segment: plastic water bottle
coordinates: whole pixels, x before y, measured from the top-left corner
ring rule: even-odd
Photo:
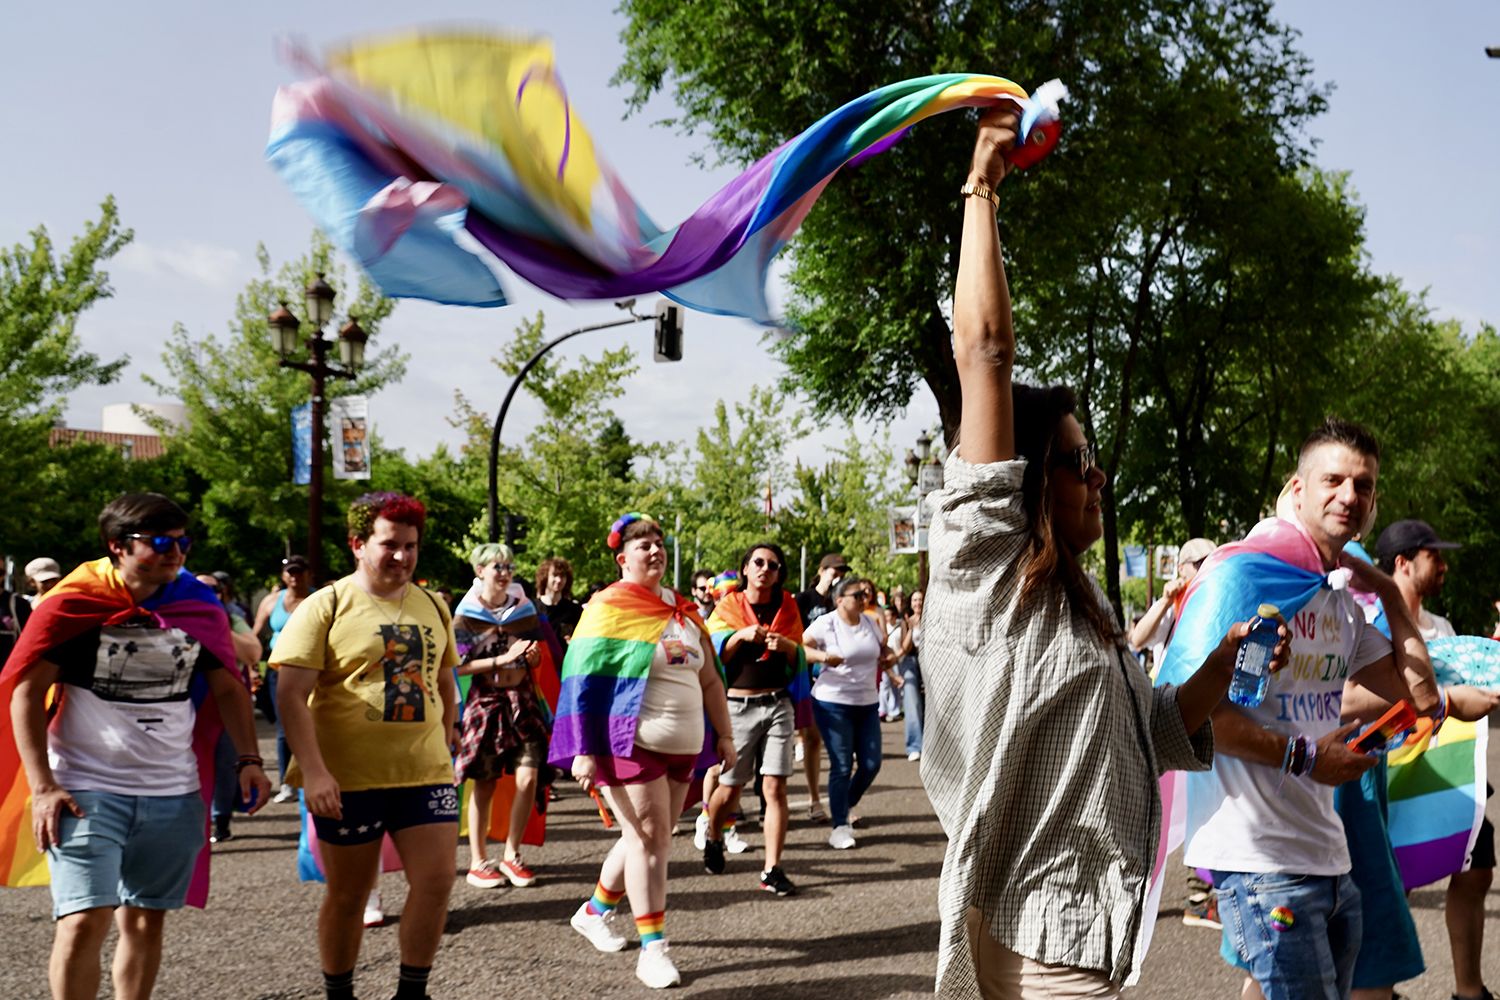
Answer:
[[[1278,641],[1279,610],[1275,605],[1261,604],[1257,610],[1257,615],[1250,623],[1250,631],[1237,650],[1233,677],[1228,692],[1228,698],[1234,704],[1247,707],[1259,706],[1263,701],[1270,681],[1269,665],[1273,650]]]

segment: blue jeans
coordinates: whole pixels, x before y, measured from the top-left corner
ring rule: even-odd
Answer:
[[[278,709],[276,721],[276,744],[280,782],[285,785],[287,772],[291,761],[291,754],[286,737],[282,718]],[[279,669],[268,669],[266,675],[266,682],[269,687],[271,701],[274,705],[276,701],[279,673]]]
[[[1281,873],[1239,873],[1214,870],[1213,875],[1224,934],[1268,1000],[1340,1000],[1349,996],[1362,933],[1362,916],[1359,891],[1350,876],[1312,876]]]
[[[55,919],[88,909],[123,905],[145,909],[170,910],[182,907],[205,835],[204,804],[199,792],[165,796],[138,796],[77,789],[71,793],[84,815],[78,818],[65,808],[60,815],[58,843],[47,850]]]
[[[923,716],[925,709],[925,695],[922,689],[922,678],[919,663],[915,656],[908,656],[901,661],[900,672],[904,682],[902,693],[905,721],[905,745],[908,753],[920,753],[923,745]]]
[[[827,750],[829,759],[828,797],[833,827],[848,825],[849,810],[858,803],[873,781],[880,768],[882,758],[880,725],[876,704],[856,706],[827,702],[814,698],[812,702],[816,722]]]

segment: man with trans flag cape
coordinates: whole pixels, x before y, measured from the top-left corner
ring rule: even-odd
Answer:
[[[1379,455],[1375,438],[1359,426],[1331,417],[1305,439],[1282,517],[1261,522],[1244,540],[1222,547],[1206,562],[1187,591],[1181,620],[1167,650],[1159,681],[1170,684],[1197,667],[1229,623],[1254,615],[1261,604],[1273,604],[1291,632],[1291,655],[1258,706],[1222,704],[1213,717],[1218,752],[1212,772],[1188,777],[1185,821],[1186,865],[1213,870],[1231,963],[1246,967],[1268,995],[1298,996],[1307,983],[1326,983],[1347,996],[1363,927],[1344,829],[1334,806],[1334,786],[1357,777],[1377,762],[1344,745],[1356,724],[1341,725],[1341,717],[1375,719],[1393,702],[1410,698],[1420,712],[1434,712],[1439,704],[1429,670],[1404,668],[1410,659],[1427,668],[1417,630],[1403,606],[1392,620],[1395,643],[1367,623],[1362,606],[1348,590],[1350,576],[1385,597],[1396,593],[1394,582],[1343,551],[1372,516]]]
[[[237,669],[227,617],[215,594],[182,566],[192,541],[183,532],[189,516],[160,493],[123,495],[104,507],[99,528],[111,556],[82,564],[41,597],[0,675],[0,702],[7,708],[0,726],[0,883],[10,886],[42,885],[51,882],[57,928],[52,983],[59,995],[99,979],[98,944],[90,954],[87,941],[102,942],[118,906],[122,956],[153,970],[160,961],[163,914],[184,904],[204,907],[208,892],[208,805],[213,793],[215,746],[226,726],[239,754],[239,787],[252,812],[267,803],[271,789],[258,756],[249,694]],[[25,717],[19,732],[13,725],[12,704]]]
[[[765,290],[768,269],[841,166],[888,148],[915,124],[942,111],[1010,102],[1022,115],[1013,165],[1026,166],[1048,153],[1058,138],[1057,102],[1067,93],[1055,80],[1032,94],[1000,77],[966,73],[941,74],[893,83],[844,104],[755,163],[675,228],[664,229],[655,223],[608,165],[572,106],[547,41],[477,33],[433,32],[402,35],[332,50],[321,66],[306,54],[293,54],[294,64],[313,78],[278,90],[265,155],[328,236],[362,265],[385,295],[414,297],[452,304],[495,306],[507,303],[493,266],[497,259],[536,287],[563,299],[616,299],[659,291],[692,308],[775,325]]]

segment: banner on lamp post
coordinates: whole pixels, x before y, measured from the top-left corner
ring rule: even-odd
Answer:
[[[311,403],[307,402],[291,409],[292,452],[292,483],[305,486],[311,482]]]
[[[889,508],[889,529],[891,552],[895,554],[909,554],[918,552],[918,535],[917,510],[912,507],[897,506]]]
[[[1143,578],[1147,577],[1148,555],[1147,546],[1137,545],[1124,545],[1123,550],[1124,555],[1123,564],[1123,578]]]
[[[332,447],[333,470],[335,478],[341,480],[369,480],[371,472],[371,459],[368,426],[368,398],[362,395],[337,397],[330,401],[330,424]]]

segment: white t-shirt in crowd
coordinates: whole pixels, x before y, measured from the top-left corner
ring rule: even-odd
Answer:
[[[847,625],[837,612],[821,616],[810,624],[803,637],[814,639],[819,647],[842,657],[844,662],[838,666],[823,665],[813,688],[813,697],[826,702],[856,706],[874,705],[878,702],[879,660],[883,647],[878,629],[869,616],[861,615],[855,625]]]
[[[1193,787],[1215,789],[1216,795],[1189,794],[1189,829],[1194,831],[1183,858],[1186,865],[1232,872],[1278,872],[1323,876],[1342,875],[1351,869],[1344,827],[1333,806],[1334,788],[1302,777],[1283,776],[1279,769],[1220,753],[1215,755],[1213,770]],[[1291,620],[1292,640],[1291,661],[1271,679],[1265,700],[1255,708],[1236,707],[1259,726],[1290,738],[1300,733],[1315,741],[1339,727],[1343,685],[1350,675],[1391,653],[1391,643],[1366,621],[1360,607],[1347,590],[1324,590]]]
[[[1441,616],[1422,609],[1419,615],[1418,626],[1420,634],[1424,642],[1431,642],[1437,638],[1456,637],[1456,631],[1448,620]]]
[[[703,665],[702,633],[691,620],[669,620],[655,651],[642,700],[635,743],[642,748],[669,754],[697,754],[702,750],[705,732],[702,689],[699,673]],[[669,591],[657,588],[665,603],[676,604]]]

